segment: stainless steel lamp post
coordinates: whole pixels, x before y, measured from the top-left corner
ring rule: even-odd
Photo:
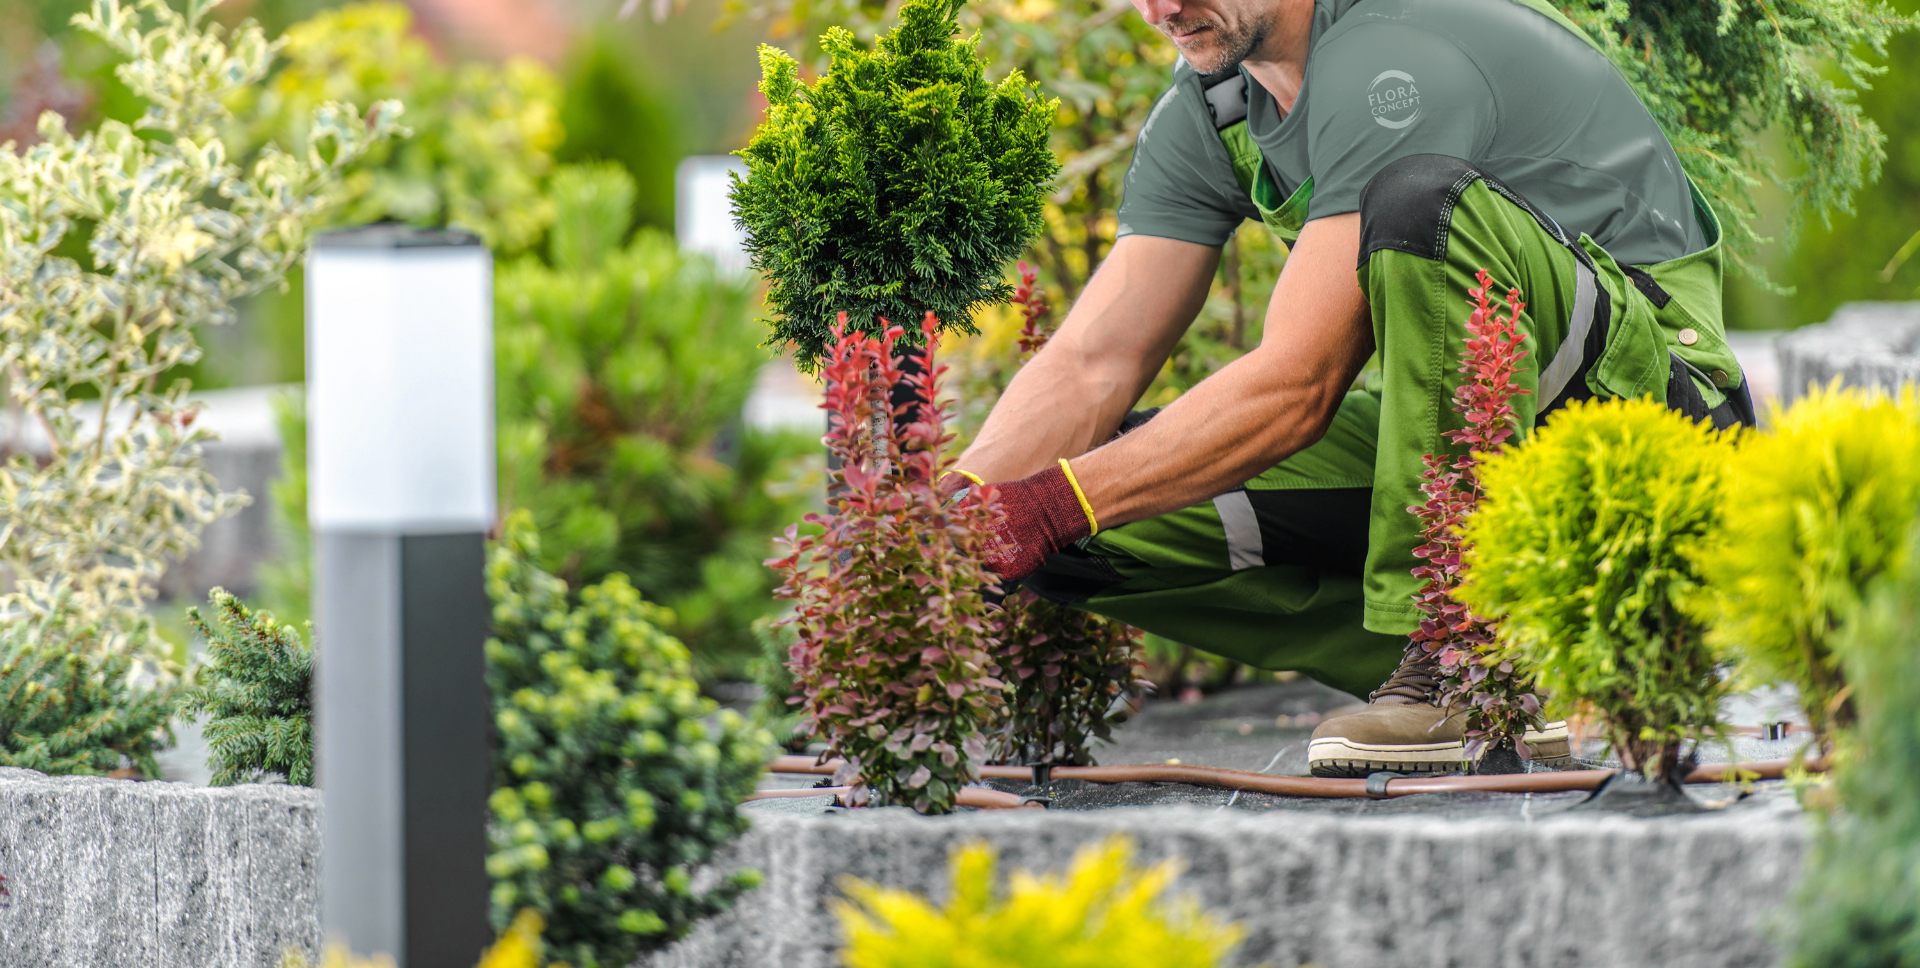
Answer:
[[[495,518],[491,258],[487,249],[468,233],[378,225],[320,235],[307,259],[307,404],[309,420],[309,516],[315,548],[316,768],[322,795],[322,921],[329,940],[343,940],[359,953],[390,953],[402,968],[471,968],[488,940],[485,824],[491,767],[483,650],[489,610],[484,587],[484,539]]]

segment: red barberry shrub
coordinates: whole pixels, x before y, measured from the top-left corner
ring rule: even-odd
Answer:
[[[777,594],[798,603],[788,620],[797,637],[788,654],[804,729],[828,743],[827,753],[848,761],[840,777],[884,803],[910,805],[922,813],[946,813],[986,755],[985,734],[1000,721],[1005,691],[995,659],[997,622],[982,594],[997,579],[983,567],[994,518],[1001,513],[992,487],[966,502],[944,501],[937,481],[950,467],[947,405],[939,400],[939,382],[946,368],[936,364],[937,322],[930,312],[924,323],[924,367],[909,377],[898,366],[894,347],[903,330],[890,324],[877,340],[835,325],[825,377],[829,452],[839,460],[827,514],[807,517],[822,533],[802,536],[796,526],[786,529],[787,555],[767,561],[784,579]],[[904,379],[915,388],[915,399],[896,408],[888,406],[890,388]],[[896,433],[895,423],[910,416],[917,418]]]
[[[1044,292],[1036,285],[1037,269],[1021,260],[1017,266],[1021,281],[1015,289],[1011,302],[1021,309],[1023,320],[1022,328],[1018,336],[1018,344],[1022,361],[1029,358],[1043,346],[1051,336],[1051,330],[1047,325],[1052,309],[1045,300]]]
[[[998,617],[999,658],[1009,687],[1008,713],[992,750],[996,761],[1029,764],[1092,765],[1091,743],[1096,739],[1106,739],[1128,713],[1126,701],[1142,695],[1150,688],[1142,659],[1142,633],[1123,623],[1043,599],[1022,589],[1007,596]],[[1030,358],[1049,339],[1051,310],[1036,282],[1036,270],[1023,261],[1018,266],[1020,279],[1012,301],[1022,311],[1023,323],[1018,340],[1022,359]]]
[[[1421,489],[1427,502],[1408,509],[1420,520],[1422,542],[1413,553],[1425,562],[1412,573],[1426,582],[1414,600],[1423,617],[1411,640],[1440,661],[1442,701],[1466,711],[1467,754],[1476,760],[1486,751],[1509,742],[1523,759],[1532,756],[1522,738],[1528,725],[1539,725],[1541,705],[1530,680],[1496,652],[1493,628],[1457,600],[1454,594],[1461,582],[1464,543],[1459,529],[1483,496],[1477,470],[1485,456],[1500,452],[1516,430],[1511,398],[1531,392],[1514,384],[1515,367],[1530,354],[1521,348],[1526,336],[1515,329],[1515,321],[1525,307],[1517,288],[1510,289],[1504,301],[1507,313],[1501,316],[1488,271],[1482,270],[1475,276],[1479,286],[1468,291],[1475,307],[1466,324],[1468,338],[1460,370],[1467,378],[1454,392],[1454,410],[1466,416],[1467,427],[1445,433],[1450,442],[1469,448],[1462,456],[1426,455]]]
[[[1009,687],[1007,717],[993,750],[996,761],[1021,764],[1094,765],[1090,747],[1094,739],[1107,739],[1129,713],[1126,701],[1144,694],[1150,688],[1141,654],[1142,633],[1126,624],[1045,600],[1028,591],[1018,590],[1004,600],[999,618],[1000,662]]]

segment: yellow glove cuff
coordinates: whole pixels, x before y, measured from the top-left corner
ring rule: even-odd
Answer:
[[[1093,510],[1074,474],[1067,459],[1062,458],[1058,462],[1080,505],[1090,526],[1090,537],[1097,534],[1100,529]]]

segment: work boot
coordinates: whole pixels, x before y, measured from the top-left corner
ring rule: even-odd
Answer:
[[[1376,772],[1421,773],[1458,772],[1470,767],[1464,736],[1464,711],[1450,714],[1439,703],[1439,659],[1410,641],[1399,668],[1371,695],[1364,711],[1328,719],[1315,729],[1309,742],[1309,765],[1312,775],[1327,777],[1363,777]],[[1555,766],[1570,758],[1565,722],[1547,723],[1542,730],[1528,730],[1523,738],[1536,760]]]

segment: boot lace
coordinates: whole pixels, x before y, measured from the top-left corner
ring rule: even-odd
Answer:
[[[1437,656],[1426,651],[1420,643],[1409,641],[1398,668],[1384,683],[1368,696],[1369,703],[1388,696],[1401,697],[1415,702],[1433,704],[1437,698],[1439,687],[1439,665]]]

